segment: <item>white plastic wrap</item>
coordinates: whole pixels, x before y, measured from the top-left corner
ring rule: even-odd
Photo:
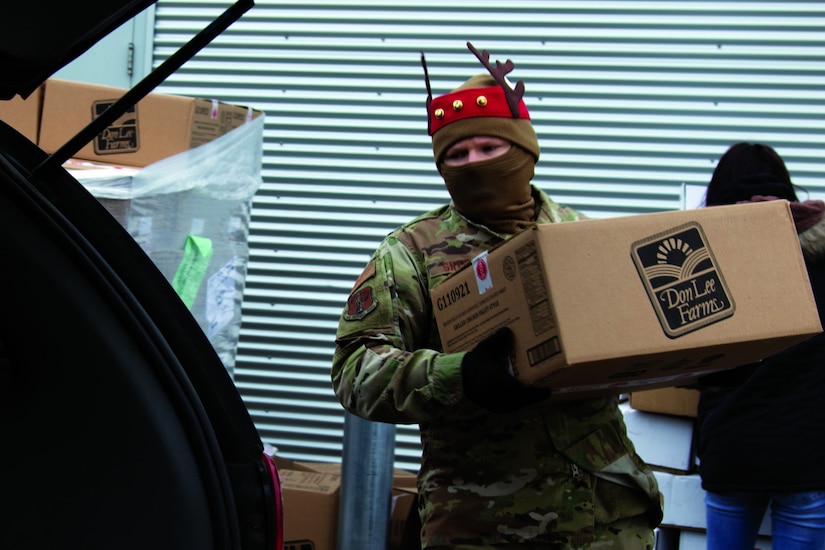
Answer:
[[[204,145],[170,157],[140,169],[71,170],[73,175],[112,213],[146,252],[176,289],[209,339],[229,372],[233,373],[241,321],[241,308],[249,256],[248,239],[252,199],[261,184],[262,141],[264,116],[259,117]]]

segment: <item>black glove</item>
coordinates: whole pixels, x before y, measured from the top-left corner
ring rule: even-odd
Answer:
[[[477,344],[473,350],[465,354],[461,366],[462,380],[466,397],[478,406],[495,413],[507,413],[542,401],[550,397],[551,390],[547,388],[533,387],[524,385],[511,375],[508,369],[509,359],[514,343],[514,336],[511,328],[503,327]]]

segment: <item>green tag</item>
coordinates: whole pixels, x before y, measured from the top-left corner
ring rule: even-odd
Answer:
[[[186,238],[183,256],[172,282],[172,286],[187,307],[191,308],[194,303],[198,290],[205,276],[208,265],[213,254],[211,239],[191,235]]]

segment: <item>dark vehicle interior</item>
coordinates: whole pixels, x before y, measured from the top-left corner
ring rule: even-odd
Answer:
[[[0,487],[5,511],[0,522],[0,548],[152,548],[156,549],[217,548],[272,549],[282,547],[282,504],[276,468],[268,456],[235,386],[206,336],[165,278],[124,228],[61,165],[72,153],[73,144],[50,156],[0,120],[0,435],[4,451],[0,460]],[[14,2],[0,19],[0,99],[29,95],[42,81],[155,0],[117,1],[82,0],[74,3]],[[131,90],[123,105],[126,109],[212,38],[205,36],[160,71]],[[251,2],[238,2],[209,33],[217,33],[251,7]],[[93,127],[84,133],[93,136],[106,125],[105,118]]]

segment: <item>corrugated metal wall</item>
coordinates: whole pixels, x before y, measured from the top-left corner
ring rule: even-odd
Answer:
[[[517,67],[510,78],[525,80],[527,102],[543,147],[535,182],[557,199],[598,218],[680,208],[682,184],[704,185],[725,148],[740,139],[771,143],[786,159],[795,181],[817,194],[825,192],[823,150],[825,134],[825,2],[514,1],[407,0],[346,2],[258,0],[255,7],[167,82],[160,91],[216,98],[265,110],[264,183],[254,202],[250,262],[235,380],[264,439],[294,459],[339,460],[342,447],[344,413],[331,392],[328,374],[338,316],[350,287],[381,238],[396,225],[449,199],[433,167],[424,109],[425,90],[419,52],[425,51],[434,93],[444,93],[483,69],[464,45],[468,39],[498,60],[512,59]],[[156,7],[155,65],[229,5],[225,0],[160,0]],[[418,458],[417,430],[404,427],[398,429],[397,466],[416,468]]]

